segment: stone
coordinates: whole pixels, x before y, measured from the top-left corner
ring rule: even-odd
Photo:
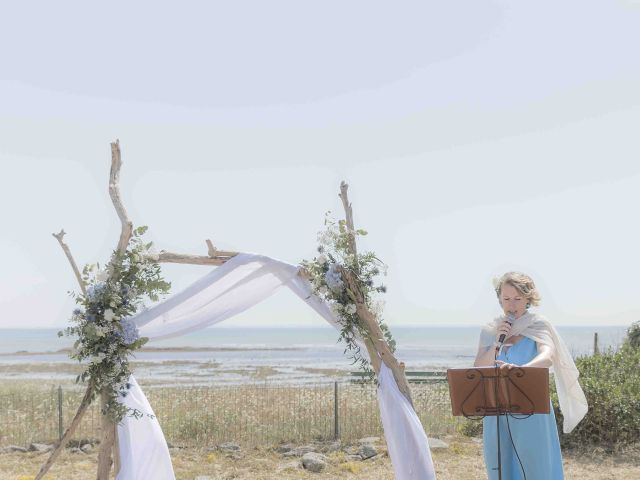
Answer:
[[[274,451],[277,453],[284,454],[294,449],[293,445],[289,444],[283,444],[276,447],[275,447]]]
[[[428,442],[430,449],[445,449],[450,448],[448,444],[442,440],[435,438],[430,438],[429,437]]]
[[[283,456],[288,457],[298,456],[299,457],[304,455],[307,453],[315,452],[316,448],[315,446],[311,445],[305,445],[307,446],[303,446],[297,447],[289,451],[284,453]]]
[[[80,447],[80,450],[85,453],[90,453],[93,449],[93,445],[89,444],[91,443],[86,443]]]
[[[346,454],[345,459],[347,462],[358,462],[363,460],[361,456],[359,455],[347,455]]]
[[[304,468],[312,472],[320,472],[326,468],[327,464],[327,457],[321,454],[313,452],[308,452],[302,456],[302,464]]]
[[[234,442],[226,442],[217,446],[219,450],[228,451],[240,451],[240,445]]]
[[[83,454],[86,452],[83,452],[80,448],[76,447],[73,447],[69,449],[69,453],[78,454]]]
[[[76,447],[80,448],[81,446],[86,444],[90,444],[93,446],[100,443],[98,439],[92,438],[80,438],[82,439],[75,440],[73,439],[68,441],[66,445],[66,448]]]
[[[348,446],[343,449],[343,451],[348,455],[358,455],[359,447],[357,446]]]
[[[3,453],[18,452],[22,453],[26,453],[29,449],[20,446],[10,445],[11,446],[4,447],[2,450]]]
[[[48,452],[54,449],[54,445],[35,443],[31,443],[29,447],[29,451],[42,452],[42,453],[47,452]]]
[[[371,458],[377,455],[378,453],[374,446],[370,444],[365,444],[361,445],[358,451],[358,455],[364,460]]]

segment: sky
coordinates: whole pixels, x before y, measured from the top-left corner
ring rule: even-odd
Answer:
[[[347,180],[357,227],[369,230],[359,249],[375,251],[389,266],[385,316],[389,325],[483,324],[498,313],[492,278],[511,269],[530,273],[544,297],[538,311],[562,325],[624,325],[640,319],[640,230],[637,211],[640,204],[640,61],[640,0],[543,2],[476,1],[422,2],[248,1],[238,2],[111,2],[104,6],[79,2],[17,2],[3,9],[0,60],[0,212],[0,327],[62,327],[74,305],[67,292],[78,288],[66,258],[51,233],[66,229],[66,240],[79,264],[106,261],[117,242],[120,225],[107,193],[111,141],[119,139],[122,151],[121,192],[134,225],[149,225],[148,237],[161,250],[205,255],[207,237],[219,248],[260,253],[294,263],[313,256],[326,210],[343,215],[338,193],[340,180]],[[226,324],[231,326],[320,325],[322,321],[293,295],[283,292]],[[176,292],[206,273],[209,266],[164,265],[162,269]]]

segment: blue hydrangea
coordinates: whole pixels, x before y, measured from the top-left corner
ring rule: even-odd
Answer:
[[[329,289],[335,292],[341,292],[344,288],[344,282],[343,284],[341,273],[337,264],[332,264],[329,268],[325,275],[325,281]]]
[[[123,318],[121,321],[122,331],[121,335],[124,343],[128,345],[133,343],[140,338],[139,332],[135,324],[131,319],[127,318]]]
[[[104,292],[106,288],[106,283],[97,283],[88,286],[86,291],[87,293],[87,297],[90,302],[94,302],[101,297]]]

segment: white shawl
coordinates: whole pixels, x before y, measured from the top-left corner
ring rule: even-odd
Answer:
[[[535,313],[525,312],[522,316],[515,320],[512,326],[510,336],[520,335],[530,338],[536,342],[551,347],[552,351],[552,363],[560,407],[564,418],[563,425],[564,433],[570,433],[582,419],[588,411],[587,401],[583,391],[578,381],[579,373],[570,353],[554,326],[544,317]],[[486,348],[492,346],[495,341],[498,326],[505,320],[506,316],[500,316],[483,328],[480,340],[480,347]]]

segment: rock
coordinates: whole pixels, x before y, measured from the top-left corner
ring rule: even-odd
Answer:
[[[283,454],[283,456],[288,457],[298,456],[299,457],[305,455],[306,453],[310,453],[315,452],[316,448],[315,446],[311,445],[305,445],[307,446],[303,446],[297,447]]]
[[[348,446],[343,449],[346,455],[358,455],[359,447],[355,446]]]
[[[428,442],[430,449],[445,449],[449,448],[449,445],[445,442],[439,439],[435,438],[429,438]]]
[[[86,444],[90,444],[93,446],[100,443],[97,439],[93,438],[83,438],[85,439],[73,440],[69,440],[66,446],[67,448],[76,447],[80,448],[81,446]]]
[[[374,446],[370,444],[362,444],[358,451],[358,455],[364,460],[371,458],[377,455],[378,453]]]
[[[15,452],[25,453],[29,450],[26,448],[19,446],[11,445],[6,447],[2,448],[2,453],[6,453]]]
[[[304,468],[312,472],[321,472],[327,465],[327,457],[321,454],[313,452],[308,452],[302,456],[302,464]]]
[[[69,449],[69,453],[78,454],[83,454],[86,452],[83,452],[80,448],[76,447],[73,447]]]
[[[222,444],[221,444],[217,447],[219,450],[235,452],[240,451],[240,445],[234,442],[226,442]]]
[[[89,444],[91,443],[86,443],[80,447],[80,450],[85,453],[90,453],[93,449],[93,445]]]
[[[293,445],[289,444],[283,444],[278,446],[273,450],[277,453],[283,454],[288,452],[292,450],[294,448]]]
[[[362,445],[365,444],[369,444],[374,445],[379,443],[380,441],[380,437],[366,437],[358,440],[358,444]]]
[[[345,457],[345,461],[350,462],[359,462],[363,460],[363,458],[359,455],[346,455]]]
[[[48,452],[54,449],[54,445],[35,443],[31,443],[29,447],[29,451],[42,452]]]

